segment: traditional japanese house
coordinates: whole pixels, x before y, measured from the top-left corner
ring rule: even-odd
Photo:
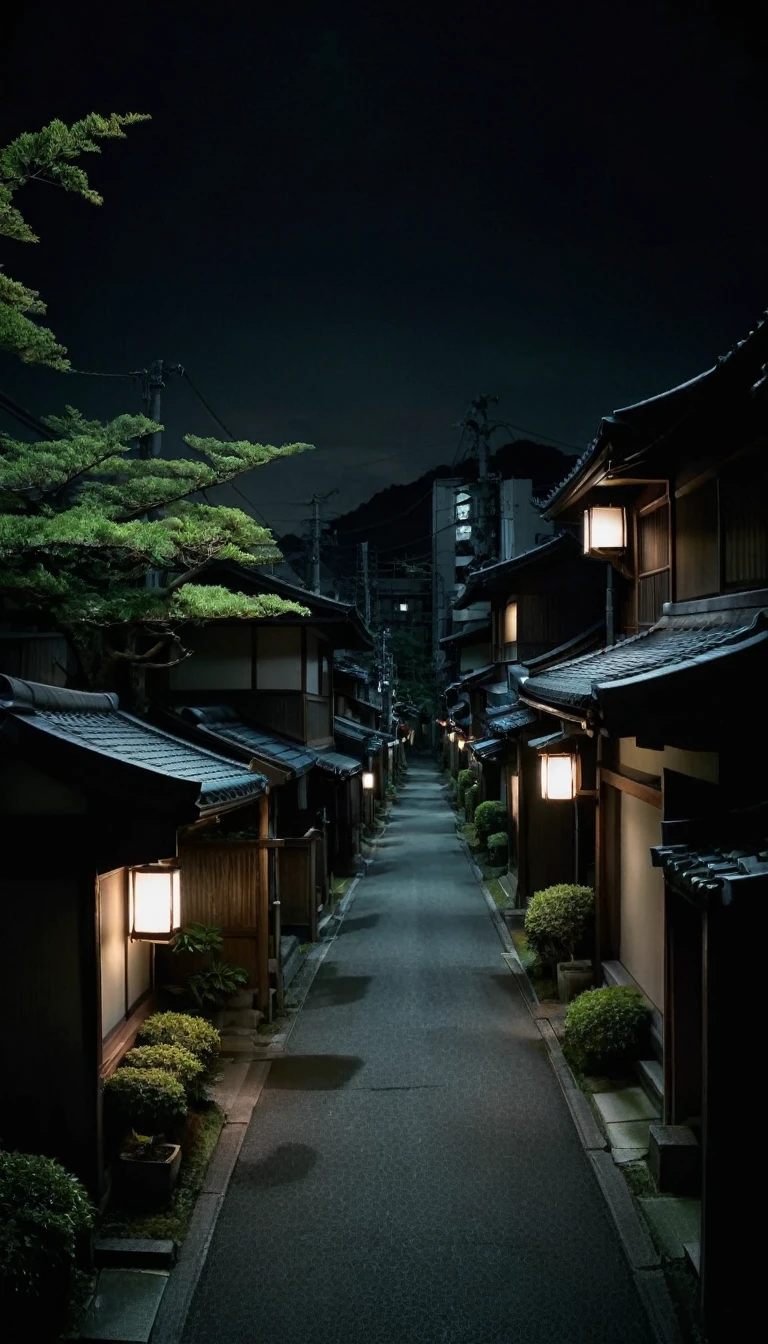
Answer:
[[[532,668],[519,693],[529,706],[548,715],[562,738],[545,761],[556,761],[570,798],[595,765],[597,798],[596,863],[597,913],[596,957],[601,979],[637,985],[652,1007],[660,1068],[646,1080],[663,1099],[665,1125],[656,1145],[670,1148],[659,1169],[670,1172],[680,1126],[700,1139],[703,1177],[702,1241],[691,1248],[691,1261],[700,1262],[706,1326],[718,1340],[756,1305],[757,1282],[745,1273],[745,1258],[733,1231],[748,1172],[740,1135],[729,1126],[729,1061],[745,1004],[729,987],[737,953],[756,941],[762,918],[764,828],[759,820],[768,792],[762,768],[766,734],[761,695],[768,672],[768,470],[765,399],[768,326],[764,322],[706,373],[671,391],[606,417],[594,442],[544,507],[548,519],[583,525],[585,548],[609,561],[616,574],[615,635],[623,636],[605,649],[543,669]]]
[[[233,708],[249,729],[261,728],[266,735],[303,745],[317,756],[315,767],[306,775],[306,809],[297,806],[304,787],[300,785],[283,811],[282,830],[292,814],[305,813],[293,822],[324,831],[327,880],[335,872],[349,871],[357,853],[361,812],[361,762],[336,747],[334,732],[333,654],[335,649],[369,650],[374,641],[354,607],[301,589],[275,577],[229,565],[212,565],[198,580],[216,583],[225,578],[229,587],[251,596],[274,593],[305,608],[307,613],[257,619],[212,622],[184,631],[184,639],[195,655],[152,684],[154,700],[170,708],[224,706]]]
[[[536,763],[525,744],[547,730],[536,712],[518,702],[517,685],[529,666],[546,666],[549,660],[599,645],[604,629],[606,565],[583,557],[580,542],[566,529],[528,551],[474,572],[453,605],[462,610],[482,600],[490,601],[493,667],[464,677],[462,683],[468,688],[472,714],[469,755],[478,772],[481,799],[494,798],[507,802],[509,817],[509,890],[521,906],[536,891],[566,877],[571,881],[578,866],[585,878],[589,876],[590,853],[584,846],[565,875],[562,871],[563,848],[572,836],[573,816],[542,805]]]
[[[192,835],[212,823],[250,825],[267,836],[267,779],[202,746],[194,747],[121,710],[116,695],[83,693],[0,675],[0,802],[4,839],[3,914],[7,955],[4,961],[2,1057],[4,1101],[3,1142],[58,1157],[99,1195],[104,1179],[101,1133],[101,1080],[112,1072],[156,1003],[153,948],[182,921],[218,922],[224,930],[224,957],[248,970],[250,983],[263,1005],[269,997],[268,851],[256,844],[241,859],[239,872],[215,878],[204,857],[190,873],[179,858]]]

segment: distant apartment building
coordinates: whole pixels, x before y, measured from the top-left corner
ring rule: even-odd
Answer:
[[[471,624],[475,626],[490,616],[490,604],[485,600],[461,610],[454,610],[452,604],[466,582],[470,572],[483,564],[509,559],[533,548],[552,534],[552,524],[544,521],[533,501],[532,481],[516,479],[502,480],[494,478],[468,483],[459,478],[438,480],[433,484],[433,545],[432,638],[434,655],[438,666],[442,660],[440,641]]]

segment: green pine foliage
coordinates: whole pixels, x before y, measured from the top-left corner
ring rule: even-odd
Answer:
[[[148,115],[136,113],[103,115],[91,113],[69,126],[56,119],[37,132],[25,132],[0,150],[0,235],[21,243],[37,243],[39,239],[16,206],[15,194],[21,186],[36,182],[58,186],[94,205],[102,205],[102,197],[91,187],[86,172],[75,162],[84,154],[101,153],[99,141],[125,138],[125,128],[149,119]],[[32,319],[45,313],[46,307],[38,292],[11,278],[0,269],[0,348],[31,364],[42,364],[64,372],[70,367],[66,349],[56,339],[53,333]]]
[[[26,611],[45,616],[69,637],[89,685],[107,684],[111,665],[120,658],[148,667],[188,656],[177,630],[186,623],[225,618],[262,618],[307,610],[270,594],[253,597],[193,581],[212,560],[229,560],[250,568],[281,558],[270,531],[240,510],[191,500],[188,496],[226,482],[247,471],[304,450],[310,445],[293,444],[277,447],[241,441],[230,443],[189,435],[184,439],[194,458],[146,459],[135,456],[135,442],[157,428],[146,417],[123,415],[104,425],[71,408],[45,421],[57,436],[51,441],[30,443],[0,434],[0,594]],[[160,574],[158,586],[147,586],[150,571]]]
[[[256,468],[311,447],[299,442],[278,447],[243,440],[230,442],[193,435],[185,436],[187,455],[148,459],[137,454],[137,443],[163,428],[141,415],[121,415],[104,425],[69,407],[45,421],[54,438],[31,443],[0,433],[0,599],[21,618],[54,626],[67,636],[78,660],[80,681],[94,688],[112,683],[117,663],[130,664],[132,694],[140,706],[144,696],[143,673],[150,668],[170,667],[190,656],[179,632],[186,624],[217,619],[243,619],[307,613],[305,608],[272,595],[254,597],[194,581],[214,559],[253,568],[282,558],[269,530],[238,509],[210,504],[206,492]],[[100,152],[99,141],[125,137],[125,128],[147,119],[142,113],[103,117],[93,113],[70,126],[56,120],[36,133],[24,133],[0,151],[0,235],[21,243],[39,241],[15,205],[15,193],[24,185],[40,181],[55,185],[97,205],[102,201],[77,161],[84,154]],[[32,319],[46,310],[38,294],[0,272],[0,347],[24,361],[67,371],[66,349]]]

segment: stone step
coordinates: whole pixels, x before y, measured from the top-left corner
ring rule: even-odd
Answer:
[[[99,1341],[110,1341],[114,1344],[147,1344],[149,1339],[168,1279],[168,1272],[150,1269],[116,1268],[108,1267],[100,1270],[93,1299],[90,1304],[80,1336],[82,1340]]]
[[[113,1267],[159,1269],[170,1269],[177,1260],[177,1246],[173,1240],[165,1240],[122,1238],[96,1239],[94,1246],[94,1263],[96,1268]]]
[[[654,1059],[641,1060],[636,1063],[635,1069],[641,1085],[650,1099],[658,1105],[659,1113],[663,1115],[664,1085],[662,1066],[658,1060]]]

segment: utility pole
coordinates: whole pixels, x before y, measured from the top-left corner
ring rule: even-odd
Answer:
[[[184,374],[182,365],[168,365],[161,359],[156,359],[144,373],[143,382],[143,398],[146,405],[148,417],[156,424],[161,424],[161,394],[165,387],[167,374]],[[142,439],[139,446],[140,456],[146,459],[160,456],[162,443],[162,431],[158,430]]]
[[[303,520],[310,524],[310,590],[316,593],[320,593],[320,550],[323,525],[320,506],[339,491],[335,489],[324,496],[313,495],[310,504],[312,511],[312,518]]]
[[[496,558],[495,511],[493,505],[494,485],[489,476],[490,438],[494,427],[488,421],[488,407],[498,402],[498,397],[483,393],[471,402],[464,424],[474,437],[474,451],[478,464],[478,483],[477,492],[478,514],[475,534],[477,559],[481,562]]]
[[[361,564],[364,593],[364,617],[366,626],[370,626],[371,618],[371,599],[370,584],[369,561],[369,544],[367,540],[362,542],[360,546],[361,552]]]
[[[386,733],[390,733],[392,718],[392,689],[390,668],[391,664],[391,654],[388,649],[388,640],[390,632],[386,627],[381,629],[381,645],[380,652],[381,672],[383,728]]]

